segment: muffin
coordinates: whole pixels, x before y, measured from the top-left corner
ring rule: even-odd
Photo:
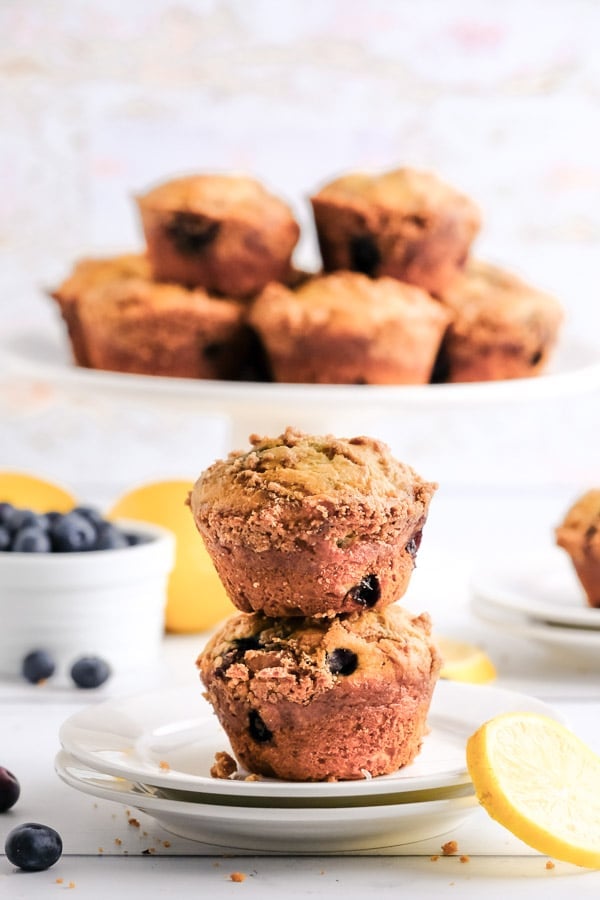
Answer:
[[[437,372],[437,379],[452,382],[488,381],[536,376],[545,368],[556,344],[563,319],[561,304],[553,297],[532,287],[515,275],[488,263],[470,260],[464,271],[440,297],[441,302],[449,309],[453,317],[444,339]]]
[[[201,289],[190,290],[174,284],[160,283],[141,278],[112,281],[82,294],[77,304],[80,326],[85,338],[89,366],[100,369],[149,375],[213,379],[232,379],[238,377],[250,350],[250,333],[245,321],[245,306],[237,301],[211,297]]]
[[[179,178],[161,184],[147,193],[136,198],[154,275],[159,280],[172,281],[189,286],[202,286],[208,291],[236,298],[245,298],[256,294],[270,281],[284,281],[288,275],[292,253],[299,236],[299,227],[287,205],[270,193],[257,181],[243,176],[206,174]]]
[[[443,182],[433,173],[404,167],[378,175],[355,173],[346,174],[324,186],[310,198],[324,267],[328,271],[348,269],[374,277],[386,275],[417,285],[434,294],[444,290],[465,263],[471,244],[480,228],[480,214],[474,202]]]
[[[196,481],[188,500],[197,527],[233,604],[244,612],[261,611],[270,616],[330,616],[386,606],[404,595],[412,573],[430,501],[437,485],[422,480],[411,467],[394,459],[385,443],[366,437],[344,438],[312,436],[289,427],[277,438],[250,436],[251,448],[248,452],[237,451],[211,465]]]
[[[580,497],[569,509],[563,521],[556,529],[556,543],[569,554],[575,571],[584,590],[590,607],[600,608],[600,489],[592,489]]]
[[[330,619],[297,618],[273,619],[259,613],[234,615],[210,640],[197,662],[210,701],[241,765],[255,774],[299,781],[354,780],[391,773],[415,759],[427,730],[427,717],[441,662],[430,635],[431,627],[428,615],[414,616],[398,605],[377,611],[370,610]]]
[[[366,384],[421,384],[429,382],[440,344],[451,315],[426,292],[418,288],[387,277],[372,280],[357,272],[340,272],[307,280],[293,291],[280,284],[269,284],[250,308],[249,322],[261,339],[273,378],[277,382]]]
[[[82,366],[90,366],[85,335],[81,326],[78,310],[78,301],[83,294],[111,281],[150,276],[150,267],[146,257],[139,254],[126,254],[114,257],[83,259],[76,263],[70,275],[55,289],[50,292],[50,296],[57,302],[67,330],[73,357],[76,364]]]

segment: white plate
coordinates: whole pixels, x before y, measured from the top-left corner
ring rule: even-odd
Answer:
[[[471,405],[475,403],[508,402],[556,396],[595,389],[600,386],[600,352],[598,348],[566,336],[559,345],[546,372],[533,378],[474,383],[407,386],[329,385],[214,381],[129,374],[87,369],[72,364],[65,336],[57,331],[32,329],[25,332],[16,332],[6,337],[2,348],[3,362],[13,370],[43,377],[50,382],[105,391],[115,391],[159,398],[191,397],[202,412],[237,415],[252,407],[264,407],[287,416],[290,410],[332,412],[347,404],[361,412],[369,412],[373,407],[383,409],[410,407],[427,408]]]
[[[176,801],[144,790],[131,782],[87,769],[63,751],[58,754],[55,763],[56,772],[64,782],[76,789],[96,797],[125,804],[149,815],[168,831],[183,837],[223,848],[274,853],[335,853],[379,849],[428,839],[452,831],[479,807],[474,793],[449,799],[428,802],[334,808],[264,808],[214,805],[210,803]]]
[[[590,608],[567,554],[558,547],[554,547],[534,556],[528,555],[515,559],[511,558],[508,569],[505,562],[485,564],[474,572],[471,582],[471,589],[475,596],[505,610],[518,613],[541,623],[600,630],[600,609]]]
[[[524,615],[511,611],[482,597],[472,597],[471,602],[471,610],[477,618],[498,630],[522,639],[532,640],[549,646],[554,649],[559,648],[574,657],[588,668],[591,662],[595,666],[600,665],[600,630],[576,628],[533,620]]]
[[[556,717],[546,704],[524,695],[494,688],[441,681],[436,687],[429,717],[430,731],[415,762],[390,775],[355,781],[325,782],[293,782],[264,778],[257,781],[212,778],[209,771],[218,750],[232,751],[212,709],[195,686],[105,702],[77,712],[62,725],[59,736],[63,748],[88,767],[104,773],[163,788],[231,798],[242,804],[263,798],[263,804],[296,798],[309,804],[316,798],[327,798],[332,805],[350,797],[379,797],[467,784],[469,779],[465,764],[465,744],[468,737],[485,720],[500,713],[515,710],[532,710]],[[160,763],[169,763],[168,772]]]

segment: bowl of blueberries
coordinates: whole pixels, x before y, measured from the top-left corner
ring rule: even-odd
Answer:
[[[0,503],[0,677],[24,677],[38,684],[58,666],[69,667],[75,682],[84,688],[107,678],[110,671],[129,670],[150,664],[159,657],[163,635],[168,581],[175,557],[175,538],[171,532],[158,526],[136,521],[108,520],[92,506],[75,506],[67,512],[38,512],[7,502]]]

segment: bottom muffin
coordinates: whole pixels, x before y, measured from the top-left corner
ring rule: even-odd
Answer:
[[[431,623],[428,614],[415,616],[396,604],[379,611],[368,611],[331,619],[269,618],[259,613],[233,615],[211,639],[197,661],[206,692],[240,764],[252,773],[294,781],[353,780],[388,774],[411,762],[418,755],[427,727],[427,716],[441,661],[431,637]]]
[[[556,543],[569,554],[577,576],[585,592],[589,606],[595,608],[600,608],[600,489],[592,489],[581,496],[568,510],[563,521],[556,529]]]

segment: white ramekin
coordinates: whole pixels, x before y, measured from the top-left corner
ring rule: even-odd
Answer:
[[[122,549],[61,553],[26,553],[0,552],[0,675],[10,678],[20,676],[23,658],[31,651],[44,648],[54,657],[58,670],[83,655],[95,655],[103,657],[115,672],[126,671],[149,664],[158,657],[163,637],[168,578],[174,563],[175,547],[174,535],[165,529],[145,523],[121,520],[116,523],[121,529],[147,539],[142,542]]]

